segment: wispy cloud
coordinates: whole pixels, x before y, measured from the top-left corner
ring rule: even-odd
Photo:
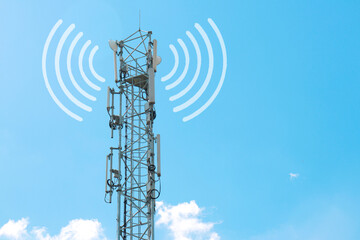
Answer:
[[[298,173],[289,173],[290,179],[291,180],[293,180],[299,177],[301,175]]]
[[[62,228],[59,234],[54,236],[49,235],[45,227],[34,227],[30,231],[28,227],[29,223],[28,219],[23,218],[17,221],[9,220],[5,225],[0,228],[0,237],[3,237],[8,240],[106,240],[106,238],[103,234],[103,230],[101,224],[98,220],[91,220],[77,219],[70,221],[68,225]]]
[[[175,206],[165,204],[162,202],[157,202],[159,219],[157,220],[156,225],[161,226],[161,225],[166,226],[172,236],[174,240],[194,240],[192,239],[201,240],[220,240],[220,236],[213,229],[215,223],[209,222],[205,222],[200,218],[201,216],[202,209],[197,205],[195,201],[191,201],[189,202],[181,203]]]

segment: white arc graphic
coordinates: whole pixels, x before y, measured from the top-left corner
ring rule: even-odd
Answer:
[[[99,91],[102,89],[96,85],[89,80],[85,74],[84,70],[83,69],[83,58],[86,51],[89,46],[90,46],[91,42],[89,39],[83,46],[80,52],[78,63],[81,75],[85,82],[92,88],[98,91]]]
[[[173,112],[179,112],[186,109],[199,100],[209,86],[212,76],[214,68],[214,54],[212,45],[208,36],[202,27],[197,23],[195,23],[195,27],[201,36],[206,46],[209,60],[207,73],[204,81],[194,95],[189,99],[183,103],[173,108]],[[182,120],[186,122],[196,117],[209,107],[218,95],[223,85],[227,68],[227,57],[225,44],[219,29],[211,18],[208,18],[208,22],[215,33],[220,44],[222,55],[222,70],[219,82],[215,90],[207,101],[199,108],[194,112],[189,115],[185,116]],[[185,88],[180,91],[169,98],[170,101],[175,101],[185,96],[195,85],[199,78],[202,61],[202,57],[199,45],[194,36],[189,31],[185,31],[195,49],[197,60],[197,64],[194,76]],[[179,78],[172,83],[167,85],[164,89],[169,90],[174,88],[184,81],[187,74],[190,60],[188,50],[184,42],[180,39],[177,40],[183,50],[185,58],[185,66],[183,71]],[[170,44],[169,46],[173,53],[175,58],[175,63],[173,68],[169,74],[162,78],[162,81],[166,81],[173,77],[177,70],[179,63],[179,57],[174,45]]]
[[[161,78],[161,81],[166,81],[170,79],[176,72],[179,64],[179,57],[176,49],[174,45],[170,44],[169,46],[171,50],[173,53],[175,59],[175,63],[173,68],[168,75],[165,76]]]
[[[79,116],[72,112],[63,105],[58,99],[55,95],[50,86],[47,75],[46,68],[46,59],[49,46],[52,39],[55,33],[58,28],[62,23],[62,22],[61,18],[54,26],[50,32],[46,40],[43,51],[42,60],[42,69],[43,75],[45,82],[46,87],[50,94],[52,98],[59,107],[66,113],[73,118],[79,121],[83,121],[83,119]]]
[[[184,103],[174,108],[173,109],[174,113],[182,110],[188,107],[194,103],[195,101],[199,99],[206,89],[210,81],[213,70],[214,60],[212,47],[209,39],[207,35],[201,26],[197,23],[196,22],[195,27],[198,30],[202,37],[205,42],[207,49],[209,57],[209,66],[207,75],[204,82],[201,87],[198,91],[194,96]]]
[[[208,21],[211,26],[215,32],[220,43],[221,48],[223,57],[223,64],[222,71],[219,84],[218,85],[215,91],[206,103],[196,111],[193,113],[183,118],[184,123],[185,122],[190,120],[198,115],[203,112],[206,108],[210,106],[210,104],[214,101],[221,89],[225,78],[227,66],[227,56],[225,44],[222,36],[218,28],[214,22],[210,17]]]
[[[182,81],[185,77],[187,73],[189,66],[189,55],[188,50],[184,42],[180,39],[178,39],[178,41],[183,50],[183,51],[185,55],[185,65],[184,69],[182,73],[178,79],[172,83],[166,86],[166,90],[167,90],[171,89],[175,87],[182,82]]]
[[[69,99],[75,104],[79,107],[89,112],[93,110],[88,106],[82,103],[73,96],[66,87],[62,79],[60,72],[60,55],[62,50],[63,44],[64,46],[65,41],[71,32],[75,27],[75,25],[73,24],[71,24],[62,36],[59,42],[56,50],[55,59],[55,69],[57,78],[61,88]]]
[[[100,82],[105,82],[105,79],[97,74],[95,70],[94,71],[93,63],[93,59],[95,54],[99,48],[100,47],[96,46],[91,50],[89,58],[89,67],[91,72],[97,80],[102,81]]]
[[[55,72],[57,80],[61,89],[70,101],[83,110],[90,112],[92,111],[92,108],[78,100],[69,90],[66,86],[64,82],[62,77],[60,64],[61,57],[61,53],[65,43],[71,33],[75,28],[75,24],[71,24],[65,31],[60,38],[56,48],[54,66],[55,64]],[[42,69],[45,85],[51,97],[58,106],[68,115],[74,119],[81,122],[83,118],[71,111],[66,107],[63,104],[54,93],[54,92],[50,85],[47,72],[47,56],[50,44],[51,43],[56,32],[60,26],[63,22],[61,18],[53,27],[50,32],[45,42],[42,57]],[[92,101],[96,101],[95,97],[89,94],[81,88],[75,80],[71,67],[72,66],[71,61],[74,49],[79,40],[83,35],[82,31],[76,35],[76,36],[71,43],[67,55],[66,62],[68,74],[71,81],[76,90],[83,96]],[[92,42],[90,40],[85,43],[80,52],[78,64],[81,75],[86,83],[92,88],[96,90],[100,90],[100,87],[94,84],[87,78],[83,69],[83,58],[86,50]],[[98,49],[98,46],[94,46],[90,53],[89,60],[89,67],[91,72],[96,79],[104,83],[105,79],[95,72],[93,65],[93,59],[95,54]]]
[[[67,59],[67,68],[69,75],[71,81],[76,89],[85,97],[93,101],[96,101],[96,98],[93,96],[84,91],[78,84],[75,80],[75,79],[72,73],[71,66],[71,60],[73,51],[77,43],[82,36],[84,34],[81,32],[77,34],[77,35],[72,42],[69,49]]]
[[[196,82],[200,73],[201,63],[201,54],[199,46],[196,40],[192,34],[188,31],[186,33],[187,35],[190,39],[194,46],[196,52],[197,58],[197,66],[195,74],[192,80],[191,81],[182,91],[175,95],[170,97],[170,101],[173,101],[178,99],[185,95],[193,86]]]

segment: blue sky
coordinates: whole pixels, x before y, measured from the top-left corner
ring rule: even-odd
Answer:
[[[190,206],[193,199],[202,210],[193,216],[204,223],[216,223],[210,228],[222,239],[259,240],[280,239],[343,239],[354,240],[360,238],[359,176],[360,138],[360,93],[360,28],[360,3],[356,1],[176,1],[73,1],[8,1],[0,0],[0,110],[0,228],[10,220],[29,219],[29,227],[45,226],[50,235],[55,235],[73,219],[98,219],[108,240],[115,238],[115,207],[104,203],[105,156],[111,143],[106,110],[106,87],[113,84],[112,52],[108,45],[108,39],[123,39],[138,28],[138,13],[141,9],[141,28],[151,30],[158,41],[159,54],[162,58],[156,77],[157,110],[156,131],[162,137],[162,193],[159,200],[170,206]],[[87,90],[96,96],[97,102],[88,102],[94,110],[90,113],[83,111],[69,101],[58,86],[53,63],[56,45],[65,29],[73,22],[76,26],[71,39],[80,31],[84,33],[81,45],[87,40],[100,47],[94,58],[94,69],[107,80],[99,84],[101,91]],[[196,53],[185,31],[193,33],[199,44],[203,57],[199,79],[187,96],[193,95],[205,79],[208,63],[205,44],[195,27],[198,22],[208,35],[214,51],[214,71],[208,88],[197,102],[183,112],[175,113],[171,110],[177,105],[168,98],[183,89],[191,79],[196,69]],[[66,115],[52,100],[45,86],[41,68],[41,58],[45,41],[51,29],[60,18],[63,22],[49,49],[47,75],[55,93],[67,107],[83,116],[84,122],[78,122]],[[228,65],[224,84],[218,96],[208,109],[189,122],[182,122],[182,117],[194,111],[207,101],[219,82],[222,64],[221,48],[214,32],[207,21],[211,17],[220,30],[226,44]],[[189,50],[190,59],[189,74],[177,88],[167,91],[160,79],[172,69],[175,61],[168,44],[174,44],[179,51],[180,65],[174,79],[180,75],[185,63],[177,38],[183,39]],[[167,239],[171,231],[164,226],[158,225],[158,239]],[[82,81],[74,59],[74,75],[78,82]],[[66,74],[65,53],[61,62],[62,74]],[[290,180],[289,173],[299,173],[298,177]],[[81,52],[79,46],[74,52],[75,57]],[[63,48],[69,49],[70,39]],[[65,83],[70,84],[70,80],[64,77]],[[75,96],[77,90],[69,88]]]

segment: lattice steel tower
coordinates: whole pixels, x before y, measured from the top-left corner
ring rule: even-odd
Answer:
[[[109,125],[111,129],[111,138],[114,138],[114,134],[117,130],[119,135],[115,137],[118,142],[118,146],[110,148],[110,152],[106,158],[105,202],[111,203],[113,192],[117,191],[117,239],[131,240],[138,239],[154,240],[154,229],[155,199],[160,195],[160,191],[155,187],[160,185],[160,136],[153,133],[153,124],[156,117],[155,105],[155,78],[156,66],[161,62],[161,58],[157,56],[157,41],[151,39],[152,32],[144,31],[140,29],[121,41],[109,41],[109,45],[114,52],[115,80],[116,87],[112,88],[108,87],[107,108],[110,118]],[[155,142],[157,146],[157,162],[155,166]],[[121,63],[118,70],[117,62]]]

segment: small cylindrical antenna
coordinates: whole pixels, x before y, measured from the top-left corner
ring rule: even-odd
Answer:
[[[157,138],[156,136],[157,142],[157,174],[159,178],[161,175],[161,159],[160,144],[160,134],[157,134]]]
[[[116,84],[118,80],[117,69],[117,64],[116,53],[114,50],[114,65],[115,79]]]

